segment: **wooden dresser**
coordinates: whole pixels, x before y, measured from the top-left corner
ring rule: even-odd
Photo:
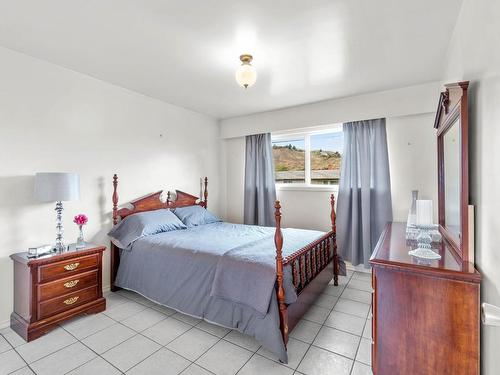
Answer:
[[[63,321],[82,313],[96,313],[105,310],[106,302],[102,295],[102,254],[106,247],[88,244],[86,248],[78,250],[74,248],[60,254],[49,255],[34,259],[29,259],[26,252],[13,254],[11,258],[14,262],[14,311],[11,315],[11,328],[27,341],[35,339],[42,335]]]
[[[374,375],[394,375],[398,374],[425,375],[479,375],[480,335],[480,275],[471,263],[462,262],[444,241],[437,252],[442,256],[441,260],[435,260],[427,265],[418,264],[415,258],[407,254],[414,246],[408,244],[405,238],[406,223],[389,223],[382,234],[370,261],[372,268],[373,300],[372,343],[372,367]]]

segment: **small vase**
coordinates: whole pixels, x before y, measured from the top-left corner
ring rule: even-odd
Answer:
[[[85,242],[83,234],[83,225],[79,225],[79,235],[77,239],[76,245],[76,249],[81,249],[85,247]]]
[[[416,223],[416,203],[418,199],[418,190],[413,190],[412,193],[412,199],[409,216],[409,220],[408,224],[413,225],[417,224]]]

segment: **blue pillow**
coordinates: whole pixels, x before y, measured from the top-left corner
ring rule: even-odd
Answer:
[[[191,227],[213,223],[222,221],[221,219],[206,209],[201,206],[197,205],[192,205],[194,206],[189,206],[177,208],[174,211],[174,213],[188,228]]]
[[[144,236],[181,229],[186,229],[186,225],[181,222],[177,216],[167,209],[161,209],[159,210],[149,211],[138,213],[128,216],[115,226],[112,229],[108,234],[114,244],[120,248],[129,250],[134,242]]]

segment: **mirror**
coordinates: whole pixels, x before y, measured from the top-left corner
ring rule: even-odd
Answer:
[[[438,196],[439,226],[442,236],[454,251],[455,255],[465,261],[474,263],[473,250],[469,243],[469,207],[468,197],[469,193],[468,186],[468,109],[467,96],[468,82],[464,81],[445,85],[445,89],[440,96],[434,126],[437,131],[438,159]]]
[[[460,227],[461,221],[460,196],[461,178],[460,174],[461,158],[460,131],[460,119],[457,119],[444,134],[443,138],[444,180],[444,212],[445,218],[444,222],[447,229],[458,243],[460,239]]]

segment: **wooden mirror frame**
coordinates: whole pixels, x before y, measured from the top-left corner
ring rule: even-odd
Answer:
[[[434,127],[437,131],[438,175],[438,209],[439,225],[440,231],[445,240],[449,243],[456,254],[464,261],[472,261],[469,257],[469,189],[468,166],[468,103],[467,92],[469,81],[464,81],[445,85],[445,90],[441,93],[435,120]],[[446,226],[445,217],[445,181],[444,158],[444,136],[449,129],[454,125],[458,118],[460,122],[460,154],[460,233],[458,241],[454,235],[450,232]]]

